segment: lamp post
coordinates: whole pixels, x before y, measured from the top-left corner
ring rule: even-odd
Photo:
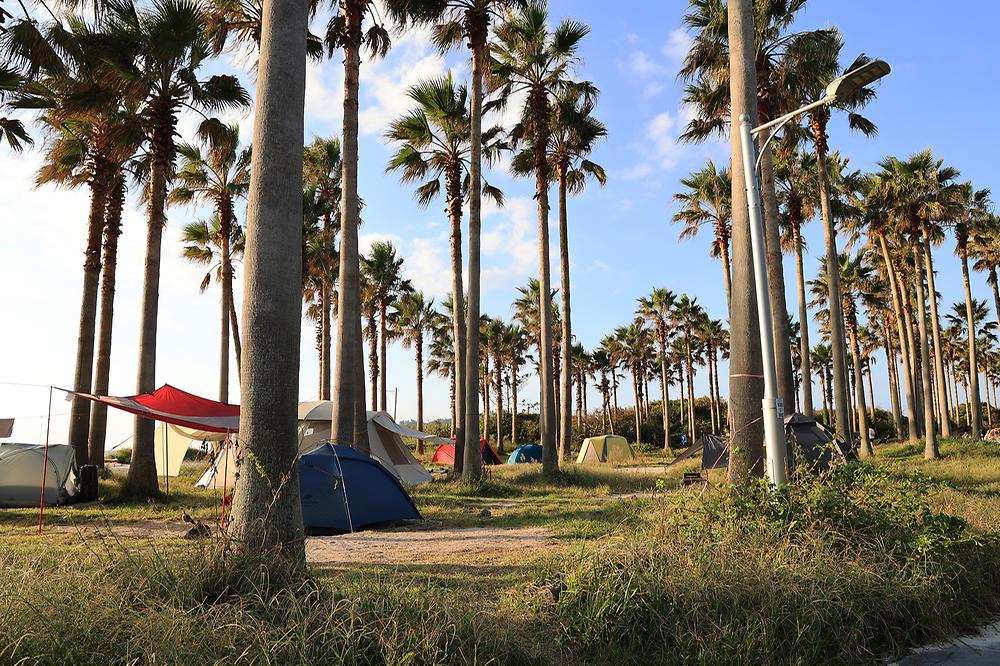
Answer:
[[[873,60],[845,74],[829,83],[822,98],[753,129],[746,113],[739,118],[740,134],[751,236],[764,383],[764,395],[762,403],[767,472],[769,480],[777,486],[786,482],[783,418],[783,403],[776,395],[776,374],[772,316],[767,278],[760,191],[757,175],[759,159],[753,137],[763,130],[775,127],[760,151],[768,150],[768,143],[788,121],[814,108],[851,98],[863,87],[887,75],[892,69],[882,60]]]

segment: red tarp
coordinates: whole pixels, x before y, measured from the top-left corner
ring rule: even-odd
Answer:
[[[454,465],[455,459],[455,443],[450,444],[443,444],[438,447],[433,456],[431,462],[450,465]],[[480,447],[484,464],[495,465],[502,464],[502,460],[487,440],[480,440]]]
[[[99,396],[82,393],[72,394],[147,418],[188,428],[213,432],[238,432],[240,411],[239,405],[217,402],[195,395],[166,384],[151,393],[127,397]]]

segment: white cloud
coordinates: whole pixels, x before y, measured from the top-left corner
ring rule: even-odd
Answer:
[[[607,263],[599,259],[594,259],[591,263],[592,267],[599,270],[606,271],[610,269],[610,265]]]
[[[411,241],[409,251],[406,257],[406,275],[412,282],[415,288],[425,293],[428,297],[443,298],[451,292],[451,271],[448,239],[445,234],[435,238],[415,238]]]
[[[484,230],[481,239],[483,262],[481,283],[484,293],[499,288],[509,288],[512,284],[519,285],[538,273],[538,240],[534,228],[536,207],[533,199],[526,197],[508,198],[503,209],[498,209],[492,205],[483,205]]]
[[[635,78],[646,79],[663,75],[667,73],[666,68],[661,64],[657,62],[646,52],[637,50],[630,53],[627,60],[619,63],[619,69]]]
[[[659,81],[651,81],[644,87],[642,95],[644,99],[648,99],[657,96],[665,90],[665,85]]]
[[[358,244],[360,254],[367,254],[375,243],[380,242],[391,242],[397,249],[398,253],[403,244],[401,237],[395,234],[383,232],[369,232],[360,234],[359,233]]]
[[[320,63],[310,61],[307,65],[306,78],[305,105],[305,115],[307,122],[312,121],[326,126],[323,130],[332,129],[339,130],[342,121],[343,107],[343,68],[335,66],[335,61]]]
[[[674,63],[678,64],[685,59],[692,44],[692,38],[684,28],[676,28],[669,33],[667,40],[660,52]]]
[[[662,168],[670,168],[675,164],[678,157],[679,149],[675,129],[677,124],[674,116],[667,112],[661,112],[652,118],[647,125],[646,136],[651,142],[653,153],[652,157],[658,160]]]

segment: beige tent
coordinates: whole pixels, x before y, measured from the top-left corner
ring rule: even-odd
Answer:
[[[417,484],[432,481],[432,475],[413,456],[401,437],[408,437],[416,439],[433,440],[434,436],[404,427],[396,423],[388,413],[368,411],[367,416],[370,452],[402,481],[409,484]],[[327,401],[300,402],[299,409],[299,450],[300,454],[313,449],[330,440],[332,412],[332,403]]]
[[[221,433],[191,429],[162,422],[157,422],[155,431],[154,444],[154,456],[157,475],[175,477],[179,475],[184,457],[191,444],[209,441],[214,442],[225,440],[225,433]]]
[[[225,441],[225,434],[215,433],[207,433],[214,436],[206,439],[210,441],[220,441],[214,438],[221,436],[222,439],[218,451],[210,463],[208,468],[196,484],[197,487],[209,488],[228,491],[233,488],[236,481],[238,458],[238,443],[235,435],[231,435],[229,441]]]
[[[605,435],[585,439],[576,461],[578,463],[622,463],[631,462],[636,459],[635,452],[624,437],[613,435]]]

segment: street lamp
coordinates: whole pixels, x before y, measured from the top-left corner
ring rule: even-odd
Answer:
[[[740,118],[740,134],[751,236],[764,382],[764,396],[762,401],[767,470],[769,480],[776,485],[785,484],[785,447],[783,421],[783,402],[776,395],[776,378],[773,328],[766,269],[764,232],[761,211],[760,191],[757,176],[759,164],[753,137],[765,129],[775,128],[761,148],[761,152],[766,150],[771,139],[788,121],[812,109],[851,98],[863,87],[887,75],[892,69],[882,60],[873,60],[845,74],[829,83],[822,98],[755,128],[751,128],[749,115],[743,114]]]

